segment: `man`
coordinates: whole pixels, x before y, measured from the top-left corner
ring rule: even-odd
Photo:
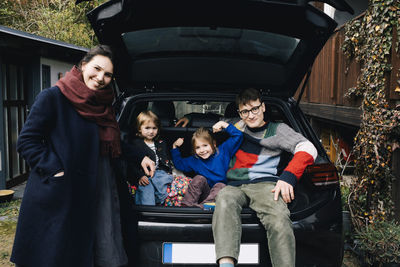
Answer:
[[[313,163],[317,155],[317,151],[311,142],[285,124],[264,121],[265,104],[261,100],[260,92],[251,88],[243,91],[236,98],[240,120],[234,125],[244,132],[244,138],[243,143],[231,161],[230,168],[227,173],[228,185],[217,194],[216,206],[213,216],[213,232],[216,250],[217,263],[224,267],[233,267],[238,260],[241,236],[241,222],[240,215],[243,206],[249,205],[256,213],[267,233],[268,244],[272,265],[280,267],[295,267],[295,240],[287,204],[294,199],[294,187],[297,181],[301,177],[306,166]],[[291,152],[294,156],[280,176],[276,176],[280,155],[284,151]]]

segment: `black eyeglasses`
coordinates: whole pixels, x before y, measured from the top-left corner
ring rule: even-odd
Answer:
[[[260,109],[261,105],[262,107],[262,102],[260,105],[254,107],[249,110],[245,109],[240,111],[239,109],[238,112],[240,115],[240,116],[245,118],[248,117],[250,110],[252,114],[257,115],[259,113]]]

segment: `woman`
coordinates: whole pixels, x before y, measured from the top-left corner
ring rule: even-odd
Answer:
[[[74,66],[54,87],[44,90],[39,94],[34,104],[18,139],[17,149],[31,167],[31,172],[26,187],[21,207],[11,261],[21,266],[29,267],[56,266],[108,266],[123,266],[129,263],[124,249],[121,231],[120,206],[129,206],[118,198],[116,182],[111,160],[119,158],[121,154],[120,132],[111,104],[114,98],[113,90],[108,86],[112,79],[114,68],[112,53],[108,46],[97,46],[90,50],[81,61],[78,67]],[[138,162],[150,176],[154,171],[154,163],[140,151],[128,150],[131,160]]]

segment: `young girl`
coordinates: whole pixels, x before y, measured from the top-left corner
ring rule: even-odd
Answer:
[[[224,143],[217,147],[215,141],[207,129],[200,128],[193,134],[192,141],[193,156],[182,158],[178,148],[183,144],[183,138],[177,139],[173,144],[173,148],[171,152],[174,165],[177,169],[187,172],[193,171],[197,174],[189,185],[188,189],[182,202],[182,206],[194,206],[202,208],[204,203],[209,202],[214,202],[217,194],[226,184],[226,173],[229,167],[229,163],[231,158],[236,152],[240,145],[243,137],[241,132],[232,125],[223,121],[218,121],[213,127],[213,133],[224,130],[231,136]]]
[[[137,205],[151,205],[162,204],[167,196],[167,185],[171,183],[173,179],[172,172],[172,164],[167,154],[166,144],[163,140],[159,139],[160,122],[157,116],[151,111],[142,111],[137,117],[137,134],[139,138],[133,139],[133,145],[143,151],[146,151],[146,155],[156,163],[156,170],[152,178],[146,175],[142,169],[134,169],[134,177],[138,178],[138,188],[136,192],[135,201]]]

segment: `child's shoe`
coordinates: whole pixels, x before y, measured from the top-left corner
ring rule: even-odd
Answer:
[[[207,202],[203,204],[204,211],[205,210],[209,210],[214,211],[215,207],[215,202]]]

